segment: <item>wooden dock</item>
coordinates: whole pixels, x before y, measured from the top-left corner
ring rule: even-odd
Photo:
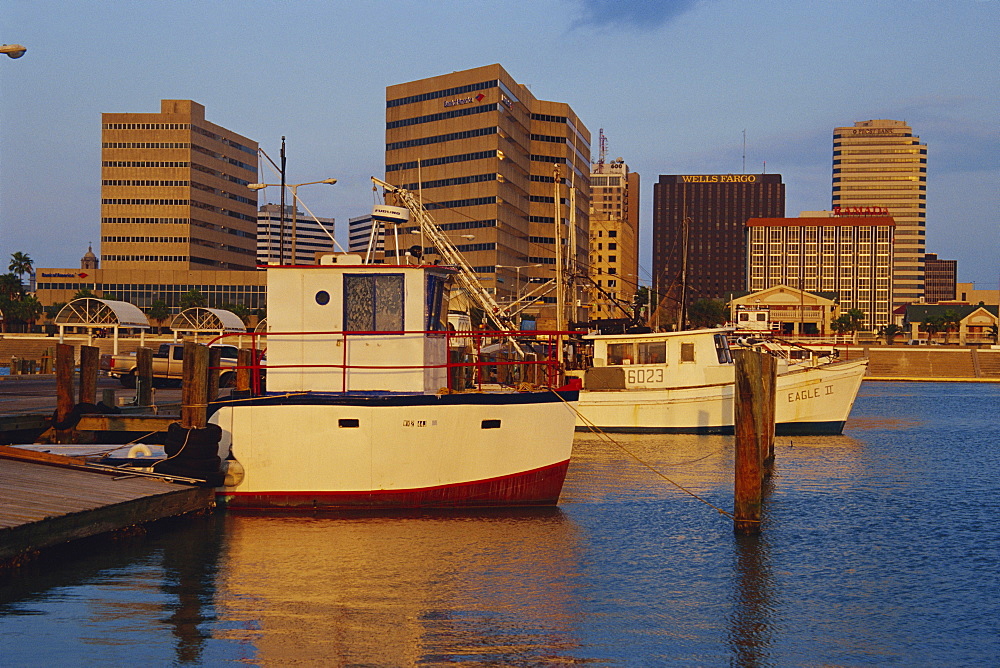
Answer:
[[[125,475],[120,471],[99,470],[81,459],[0,446],[0,566],[17,564],[43,550],[84,538],[115,531],[165,518],[206,510],[214,506],[214,489],[167,481],[160,478]]]

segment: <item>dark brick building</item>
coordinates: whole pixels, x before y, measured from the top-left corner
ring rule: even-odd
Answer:
[[[688,219],[687,245],[688,253],[685,301],[688,306],[700,298],[725,298],[728,293],[746,290],[746,223],[749,218],[783,218],[785,209],[785,188],[780,174],[710,174],[706,175],[661,175],[654,185],[653,200],[653,244],[652,255],[655,298],[667,312],[667,322],[679,320],[677,312],[680,303],[684,240],[684,219]]]
[[[956,299],[957,268],[957,261],[938,259],[937,254],[924,254],[924,276],[925,302],[931,304],[943,301],[952,301]]]

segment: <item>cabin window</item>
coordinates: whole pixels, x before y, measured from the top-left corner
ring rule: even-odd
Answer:
[[[404,306],[404,278],[402,274],[344,275],[345,315],[345,331],[362,332],[401,332],[404,328],[403,316]]]
[[[607,365],[617,365],[630,364],[634,361],[633,343],[612,343],[607,345]]]
[[[716,345],[718,360],[720,364],[725,364],[732,363],[733,361],[727,338],[724,334],[717,334],[714,336]]]
[[[691,342],[685,342],[681,343],[680,352],[680,362],[695,362],[695,345]]]
[[[662,364],[666,362],[666,341],[658,342],[643,342],[638,344],[638,364]]]
[[[426,310],[427,318],[426,331],[443,331],[448,329],[446,300],[449,292],[447,288],[448,280],[445,276],[426,273]]]

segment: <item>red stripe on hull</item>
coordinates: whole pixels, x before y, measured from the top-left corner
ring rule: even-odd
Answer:
[[[284,492],[232,492],[218,491],[217,495],[228,508],[254,510],[271,509],[304,510],[327,509],[394,509],[535,506],[551,506],[557,503],[569,465],[567,461],[534,470],[491,479],[428,488],[401,490]]]

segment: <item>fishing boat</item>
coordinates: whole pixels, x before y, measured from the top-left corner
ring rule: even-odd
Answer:
[[[583,388],[579,396],[577,429],[582,431],[595,427],[607,432],[630,433],[677,433],[718,434],[733,433],[734,377],[735,372],[729,343],[730,327],[659,333],[592,335],[594,363],[583,375]],[[841,434],[867,368],[867,359],[844,361],[807,355],[797,360],[772,346],[764,349],[778,357],[775,416],[777,435]]]
[[[574,432],[576,391],[524,390],[469,391],[451,386],[454,366],[449,356],[448,297],[456,270],[447,266],[365,264],[358,255],[332,254],[313,266],[273,266],[268,268],[267,389],[262,395],[212,403],[209,422],[221,428],[220,457],[226,461],[227,483],[217,494],[224,505],[238,509],[450,508],[557,504],[570,459]]]

